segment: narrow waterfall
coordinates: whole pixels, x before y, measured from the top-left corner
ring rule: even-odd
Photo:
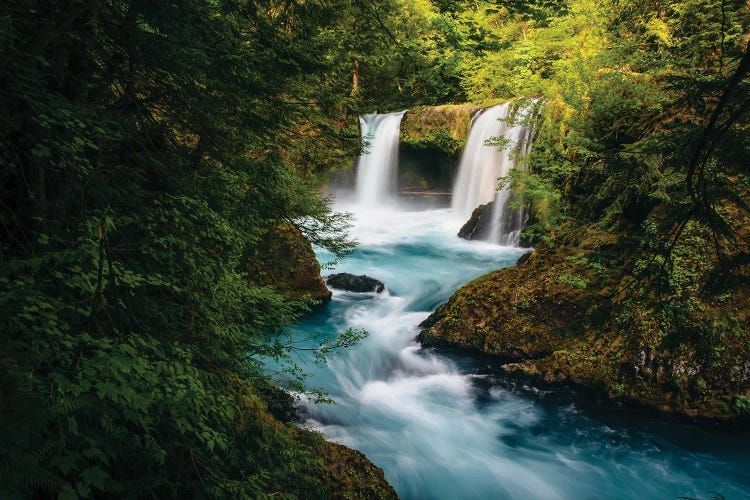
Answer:
[[[360,119],[362,137],[367,143],[366,153],[361,156],[358,162],[356,180],[356,195],[358,204],[364,207],[376,207],[382,205],[388,201],[396,191],[396,177],[398,165],[398,154],[400,130],[400,124],[405,112],[379,114],[375,113],[366,115]]]
[[[514,208],[509,206],[518,200],[509,187],[505,187],[496,193],[492,210],[492,216],[488,240],[501,245],[519,245],[520,235],[528,220],[528,208],[524,206]],[[520,126],[520,131],[517,142],[513,141],[515,145],[508,154],[513,156],[511,168],[527,168],[525,163],[518,165],[519,161],[524,162],[525,157],[529,154],[533,143],[533,130],[526,126]],[[507,175],[507,170],[499,175]]]
[[[517,116],[512,116],[512,102],[506,103],[486,109],[474,119],[460,163],[458,175],[453,190],[452,210],[463,219],[468,219],[474,209],[483,204],[493,202],[491,226],[483,239],[503,245],[517,245],[527,215],[525,209],[514,209],[509,206],[515,201],[508,186],[497,192],[498,178],[507,175],[512,168],[525,166],[519,162],[529,151],[533,136],[532,130],[524,123],[513,124],[513,120],[521,122],[531,110],[528,106],[517,111]],[[485,144],[491,139],[507,140],[509,144],[504,147]]]

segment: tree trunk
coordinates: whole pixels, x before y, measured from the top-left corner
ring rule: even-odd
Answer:
[[[351,96],[355,96],[358,92],[359,88],[359,61],[355,59],[352,80],[352,87]]]

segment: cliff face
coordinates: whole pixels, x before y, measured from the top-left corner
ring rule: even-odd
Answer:
[[[456,105],[428,106],[415,108],[406,113],[402,122],[401,131],[401,143],[417,149],[438,149],[451,156],[458,156],[466,143],[472,117],[481,108],[473,104],[458,104]]]
[[[719,325],[713,339],[667,330],[668,315],[674,314],[670,304],[634,300],[634,279],[623,271],[628,255],[620,255],[625,237],[589,230],[581,236],[579,245],[550,248],[540,246],[520,265],[491,273],[467,284],[423,323],[422,342],[424,346],[451,346],[496,356],[498,370],[533,378],[546,383],[572,382],[601,389],[614,398],[635,401],[668,412],[699,418],[722,419],[747,418],[750,400],[750,346],[747,336],[735,333],[750,330],[750,293],[743,287],[718,297],[707,297],[693,307],[690,320],[696,324]],[[595,259],[595,255],[611,255],[606,262]],[[724,330],[721,325],[734,325]]]
[[[320,302],[330,300],[332,294],[325,285],[320,273],[320,267],[309,241],[298,229],[287,222],[265,233],[256,255],[250,261],[254,263],[249,272],[251,280],[264,285],[271,285],[282,291],[291,299],[296,300],[306,298]]]
[[[412,109],[405,114],[401,124],[399,155],[398,185],[404,195],[416,200],[415,196],[425,201],[424,195],[432,196],[432,201],[441,204],[449,204],[451,188],[456,174],[461,152],[465,145],[472,117],[481,108],[471,104],[459,104],[457,105],[425,106]]]

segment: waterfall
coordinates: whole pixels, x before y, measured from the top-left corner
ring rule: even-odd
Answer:
[[[503,245],[519,245],[521,231],[525,228],[528,217],[528,208],[523,206],[512,209],[510,205],[518,199],[506,185],[502,190],[496,193],[492,210],[492,217],[488,240]],[[533,143],[533,129],[522,125],[517,141],[509,154],[513,156],[511,168],[519,167],[518,160],[524,161],[525,157],[529,154]],[[526,164],[521,164],[519,168],[526,168]],[[499,175],[507,175],[507,170]]]
[[[508,186],[497,192],[497,179],[508,174],[511,169],[526,166],[519,162],[529,151],[533,138],[532,130],[524,123],[514,124],[507,121],[518,118],[521,123],[531,110],[530,106],[522,108],[513,116],[511,101],[486,109],[473,120],[466,147],[461,158],[458,175],[453,190],[452,210],[464,219],[468,219],[476,207],[493,201],[491,226],[485,236],[488,241],[504,245],[517,245],[527,216],[525,208],[514,209],[509,206],[515,200]],[[494,137],[509,141],[508,145],[503,148],[485,143]]]
[[[363,139],[368,143],[367,151],[360,158],[357,165],[356,188],[356,196],[359,205],[366,207],[376,207],[385,204],[396,190],[396,181],[400,128],[401,121],[405,112],[381,114],[373,113],[360,118],[361,131]]]

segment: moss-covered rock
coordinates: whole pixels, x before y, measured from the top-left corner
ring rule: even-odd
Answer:
[[[665,411],[690,417],[723,420],[748,418],[745,402],[750,392],[750,293],[742,287],[716,297],[709,295],[692,305],[690,323],[698,325],[713,325],[714,339],[681,331],[669,331],[675,304],[634,300],[633,278],[627,272],[627,231],[616,235],[589,228],[580,230],[570,244],[551,249],[541,245],[520,265],[491,273],[469,283],[462,288],[424,322],[421,340],[424,346],[450,346],[488,354],[497,358],[496,366],[500,371],[530,377],[544,383],[574,383],[598,388],[614,398],[633,401]]]
[[[451,187],[457,171],[460,155],[466,143],[473,115],[482,108],[472,104],[459,104],[457,105],[425,106],[409,110],[405,115],[401,125],[399,155],[398,188],[410,195],[433,196],[440,202],[448,202],[450,195]]]
[[[285,293],[291,299],[297,300],[306,298],[320,302],[330,300],[332,295],[326,286],[320,274],[320,267],[309,241],[297,228],[288,223],[284,223],[266,232],[263,237],[256,254],[248,261],[254,264],[249,271],[250,279],[259,284],[273,286]]]
[[[391,485],[386,481],[383,471],[371,462],[360,452],[326,440],[321,434],[281,422],[272,414],[273,404],[269,407],[268,400],[276,400],[279,393],[269,394],[269,388],[255,388],[245,387],[237,430],[240,439],[250,439],[256,447],[261,444],[261,452],[257,452],[253,459],[268,469],[262,480],[263,488],[267,488],[281,498],[369,499],[396,499],[397,495]]]
[[[401,127],[401,143],[418,149],[438,149],[449,155],[457,156],[465,146],[473,115],[482,108],[473,104],[457,104],[455,105],[429,106],[419,107],[408,111],[403,119]]]
[[[336,443],[327,442],[321,453],[324,463],[324,478],[329,487],[327,498],[336,499],[397,499],[398,497],[392,486],[386,481],[383,471],[369,461],[365,455],[360,452]]]

